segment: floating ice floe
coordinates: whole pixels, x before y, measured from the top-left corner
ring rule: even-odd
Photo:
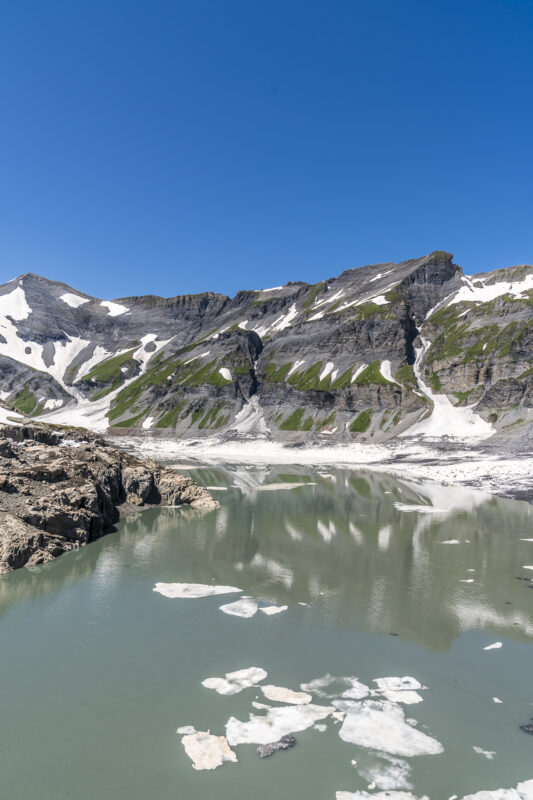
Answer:
[[[507,789],[485,790],[464,796],[461,800],[533,800],[533,779],[520,783],[514,788]]]
[[[281,606],[268,606],[258,609],[263,613],[267,615],[274,615],[282,612],[288,609],[287,605]]]
[[[353,677],[351,678],[346,678],[345,680],[350,683],[350,686],[342,692],[342,697],[357,700],[362,699],[368,696],[370,692],[369,686],[361,682],[357,678]]]
[[[413,789],[412,785],[408,780],[411,768],[407,761],[390,756],[387,757],[388,763],[381,763],[372,765],[359,770],[360,775],[366,780],[377,788],[383,790]]]
[[[402,677],[387,677],[374,679],[380,692],[389,691],[400,691],[411,690],[415,691],[422,688],[422,686],[416,678],[409,676]]]
[[[177,733],[181,735],[192,735],[198,732],[195,730],[194,726],[186,725],[187,726],[182,726],[177,729]]]
[[[399,691],[393,690],[385,691],[381,693],[384,698],[394,703],[402,703],[407,705],[420,703],[424,700],[421,695],[416,691],[404,690]]]
[[[220,606],[219,609],[224,613],[233,616],[235,616],[246,619],[253,617],[258,612],[258,605],[257,601],[251,598],[245,598],[234,602]]]
[[[502,704],[503,702],[502,700],[497,697],[493,697],[492,699],[495,704]]]
[[[196,770],[213,770],[220,766],[226,761],[237,762],[237,756],[229,747],[226,737],[213,735],[208,732],[199,732],[192,734],[183,736],[182,741],[185,751],[193,762],[193,768]]]
[[[336,792],[336,800],[429,800],[428,796],[416,796],[407,791],[386,791],[375,793],[370,793],[364,790],[355,792],[339,791]]]
[[[282,736],[292,733],[302,731],[313,726],[316,722],[325,718],[335,711],[332,706],[322,706],[310,704],[296,706],[285,706],[272,708],[263,716],[251,714],[248,721],[243,722],[231,716],[226,725],[226,737],[231,746],[248,743],[255,744],[266,744],[278,741]]]
[[[312,695],[304,692],[298,692],[282,687],[268,684],[270,685],[262,685],[260,688],[266,698],[272,701],[297,705],[309,704],[312,700]]]
[[[224,695],[233,695],[238,693],[245,689],[255,685],[266,678],[268,673],[264,669],[256,667],[251,667],[234,671],[226,674],[224,678],[215,677],[206,679],[202,681],[202,685],[206,688],[213,689],[218,693]]]
[[[489,760],[493,760],[496,753],[495,751],[488,751],[478,746],[473,746],[473,750],[478,754],[482,755]]]
[[[499,642],[499,641],[484,647],[483,649],[485,650],[489,650],[498,649],[502,647],[502,642]]]
[[[299,684],[302,691],[311,693],[324,698],[342,697],[352,699],[361,699],[367,696],[370,692],[369,687],[359,681],[356,677],[338,676],[333,676],[328,673],[322,677],[315,679],[307,683]]]
[[[523,566],[523,569],[532,570],[533,570],[533,566],[529,565],[530,566]]]
[[[459,579],[459,582],[469,583],[469,584],[474,582],[474,579],[472,578],[468,578],[470,579]]]
[[[195,599],[208,596],[232,593],[240,593],[244,590],[236,587],[220,585],[211,585],[191,583],[171,583],[157,582],[153,590],[169,598]]]
[[[448,540],[445,540],[437,543],[446,544],[457,544],[461,543],[461,541],[456,539],[452,539]]]
[[[327,725],[323,723],[315,723],[317,724],[313,725],[313,729],[316,730],[321,733],[326,731],[327,729]]]
[[[272,707],[270,705],[256,701],[252,701],[252,705],[255,709],[260,710],[268,710]]]
[[[414,728],[406,722],[403,710],[400,706],[386,701],[368,700],[356,704],[348,710],[339,733],[340,738],[344,741],[364,747],[369,748],[399,756],[408,757],[419,755],[429,755],[442,753],[444,748],[440,742],[432,737]]]

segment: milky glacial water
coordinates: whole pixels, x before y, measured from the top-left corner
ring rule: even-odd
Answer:
[[[115,533],[44,566],[0,577],[0,796],[15,800],[112,800],[226,800],[252,797],[256,800],[335,800],[336,791],[403,789],[432,800],[503,787],[533,778],[533,737],[519,730],[533,715],[533,570],[533,517],[532,506],[460,488],[410,482],[366,470],[197,466],[188,473],[212,490],[221,504],[218,510],[164,509],[142,511],[120,522]],[[294,690],[325,674],[355,677],[376,692],[379,678],[410,676],[420,681],[422,702],[403,707],[412,727],[442,744],[443,753],[402,757],[394,764],[391,754],[340,739],[342,720],[326,717],[324,732],[311,727],[296,734],[296,747],[261,760],[253,743],[233,747],[239,762],[228,762],[213,771],[195,771],[176,730],[183,725],[222,736],[230,716],[244,722],[251,712],[261,716],[252,701],[278,706],[255,686],[227,697],[203,686],[201,681],[254,665],[269,673],[263,683]],[[285,612],[241,618],[220,611],[219,606],[240,600],[241,593],[186,599],[166,597],[153,591],[155,584],[176,582],[234,586],[262,607],[287,605]],[[328,705],[333,699],[314,696],[312,703]]]

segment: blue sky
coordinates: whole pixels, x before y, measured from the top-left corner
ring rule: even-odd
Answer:
[[[316,281],[352,266],[415,257],[437,249],[450,249],[467,273],[533,260],[533,3],[529,0],[331,0],[322,2],[291,0],[75,0],[19,0],[3,4],[0,31],[0,281],[29,270],[66,282],[89,293],[109,297],[148,293],[171,295],[209,290],[232,294],[240,288],[259,288],[296,280]]]

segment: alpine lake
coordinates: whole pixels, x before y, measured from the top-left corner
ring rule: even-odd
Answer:
[[[192,462],[178,466],[220,501],[219,509],[163,508],[144,510],[122,519],[114,532],[49,564],[0,576],[1,712],[0,739],[0,795],[7,800],[237,800],[332,800],[353,797],[427,797],[434,800],[511,787],[533,778],[533,736],[524,731],[533,716],[533,506],[471,490],[397,478],[369,470],[288,466],[204,465]],[[228,737],[232,757],[214,770],[195,769],[182,740],[196,731]],[[255,748],[267,739],[270,725],[275,739],[292,731],[296,745],[261,759]],[[244,689],[232,683],[231,673],[255,667],[267,675]],[[228,693],[201,684],[214,676],[226,680],[214,682]],[[215,586],[234,590],[213,595]]]

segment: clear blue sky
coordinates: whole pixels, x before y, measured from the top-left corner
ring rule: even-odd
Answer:
[[[168,295],[211,290],[232,294],[239,288],[258,288],[300,279],[313,282],[352,266],[415,257],[435,249],[450,249],[468,273],[533,260],[533,2],[524,0],[199,0],[9,0],[3,4],[0,20],[0,282],[31,270],[103,297],[148,293]]]

